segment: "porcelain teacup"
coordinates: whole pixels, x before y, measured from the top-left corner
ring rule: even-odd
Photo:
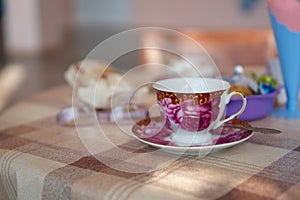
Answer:
[[[171,127],[175,131],[172,135],[171,140],[179,145],[207,144],[211,144],[212,140],[210,131],[219,127],[228,121],[239,116],[244,110],[246,106],[246,99],[243,94],[235,91],[230,93],[228,93],[231,84],[226,81],[212,78],[174,78],[170,79],[166,79],[158,81],[153,84],[153,88],[155,92],[161,115],[166,125]],[[223,119],[225,107],[229,102],[231,97],[236,94],[241,96],[243,100],[243,104],[238,112],[229,116],[225,119]]]

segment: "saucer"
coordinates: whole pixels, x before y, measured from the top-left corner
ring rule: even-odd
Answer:
[[[172,134],[177,133],[170,127],[165,125],[165,124],[161,117],[150,118],[144,119],[136,123],[132,128],[132,132],[134,137],[138,140],[153,147],[160,148],[168,152],[180,154],[206,154],[215,152],[223,149],[228,148],[243,142],[247,140],[253,136],[253,131],[237,129],[238,128],[224,128],[220,127],[219,129],[210,131],[211,143],[206,145],[201,144],[183,145],[175,143],[172,139]],[[236,119],[234,119],[224,124],[249,127],[250,125],[246,122]]]

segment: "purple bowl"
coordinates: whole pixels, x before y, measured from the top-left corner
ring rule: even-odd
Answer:
[[[277,90],[271,93],[263,95],[254,95],[248,96],[246,97],[247,101],[247,103],[246,107],[244,111],[238,118],[238,119],[246,121],[249,121],[259,119],[267,116],[272,111],[274,104],[275,99],[278,95],[281,89],[277,89]],[[241,97],[232,97],[229,103],[227,104],[226,109],[226,115],[229,116],[235,113],[240,109],[242,105],[242,101]]]

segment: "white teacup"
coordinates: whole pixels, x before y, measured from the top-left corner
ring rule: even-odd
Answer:
[[[172,141],[180,145],[207,144],[212,143],[209,131],[217,128],[236,117],[238,117],[244,110],[246,106],[246,99],[243,94],[235,91],[228,94],[230,84],[224,80],[208,78],[174,78],[172,79],[167,79],[155,82],[153,85],[155,91],[161,114],[167,124],[171,126],[176,132],[172,137]],[[226,105],[230,100],[231,97],[237,94],[243,98],[243,105],[239,111],[225,119],[222,119]]]

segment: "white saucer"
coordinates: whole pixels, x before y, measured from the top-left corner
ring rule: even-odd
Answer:
[[[214,143],[202,145],[182,146],[174,143],[170,138],[171,134],[175,132],[169,127],[165,127],[160,117],[156,117],[151,119],[150,118],[142,120],[135,124],[132,128],[132,132],[134,137],[138,140],[144,143],[154,147],[159,148],[165,151],[178,154],[204,155],[225,149],[241,143],[247,140],[253,136],[253,131],[229,128],[224,128],[220,130],[221,134],[212,135],[214,139],[213,142]],[[250,126],[249,124],[237,119],[235,119],[227,123],[242,126]]]

